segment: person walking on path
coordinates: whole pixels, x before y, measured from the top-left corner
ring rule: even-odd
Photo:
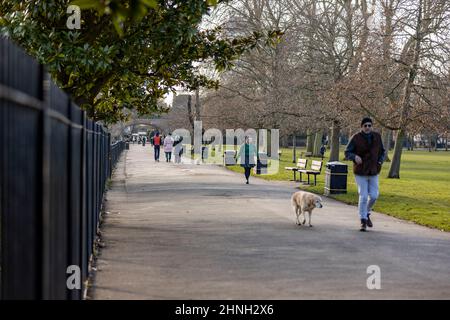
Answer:
[[[320,152],[322,160],[324,159],[324,157],[326,150],[325,144],[322,144],[321,149],[320,147]]]
[[[153,139],[154,151],[154,156],[155,162],[159,162],[160,152],[161,140],[161,136],[160,138],[159,132],[156,132],[156,133]]]
[[[256,164],[257,152],[256,147],[255,145],[251,143],[251,138],[247,136],[245,138],[245,142],[240,148],[236,156],[236,160],[244,169],[244,173],[246,180],[246,184],[249,184],[249,179],[251,171],[251,167],[252,169]]]
[[[358,209],[360,217],[361,225],[360,231],[366,231],[367,227],[374,227],[370,217],[370,213],[379,195],[379,175],[383,163],[385,159],[385,151],[380,134],[373,131],[373,123],[370,118],[366,117],[361,122],[361,131],[352,136],[345,150],[345,157],[353,162],[353,171],[355,176],[355,180],[358,187],[359,199]]]
[[[171,133],[169,133],[164,140],[164,150],[166,157],[166,162],[171,162],[171,157],[173,148],[174,140],[172,137]]]

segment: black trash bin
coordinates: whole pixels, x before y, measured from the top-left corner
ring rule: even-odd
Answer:
[[[255,174],[267,174],[268,161],[268,157],[266,153],[258,153],[257,163],[255,169]]]
[[[328,162],[326,166],[325,177],[325,184],[324,193],[325,195],[334,194],[342,194],[347,193],[347,182],[348,168],[347,164],[335,161],[333,162]]]

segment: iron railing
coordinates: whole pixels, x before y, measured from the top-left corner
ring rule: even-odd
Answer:
[[[1,246],[0,245],[1,299],[82,299],[89,273],[89,263],[93,254],[106,182],[124,147],[123,141],[110,146],[110,136],[103,127],[87,118],[85,113],[76,106],[63,91],[54,84],[42,66],[7,39],[0,37],[0,218]],[[77,268],[80,272],[81,288],[69,288],[66,283],[70,275],[76,286]]]

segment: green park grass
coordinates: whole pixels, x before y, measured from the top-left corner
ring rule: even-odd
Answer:
[[[439,229],[445,231],[450,231],[450,152],[440,151],[436,152],[420,151],[409,151],[403,150],[400,179],[388,179],[387,176],[390,163],[385,163],[380,176],[380,196],[373,210],[398,218],[414,222],[418,224]],[[287,166],[293,166],[293,149],[283,148],[278,173],[273,175],[259,175],[260,178],[268,180],[288,181],[293,179],[293,172],[283,169]],[[358,204],[358,194],[350,161],[343,161],[349,165],[348,186],[348,193],[329,196],[340,201],[354,205]],[[325,166],[321,174],[317,176],[317,186],[299,185],[299,188],[322,195],[324,191]],[[240,166],[227,166],[228,169],[238,172],[244,172]],[[306,151],[303,149],[297,149],[297,159],[301,153]],[[325,164],[328,157],[328,150],[325,156]],[[343,149],[339,158],[343,159]],[[307,178],[303,174],[303,179]]]

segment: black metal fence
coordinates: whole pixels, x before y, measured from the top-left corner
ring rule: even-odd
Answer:
[[[87,119],[85,114],[52,81],[42,66],[5,38],[0,39],[0,171],[1,293],[1,299],[81,299],[86,286],[89,262],[93,253],[106,182],[125,144],[120,142],[111,147],[109,135],[102,126]],[[81,280],[81,288],[77,288],[77,279]]]

